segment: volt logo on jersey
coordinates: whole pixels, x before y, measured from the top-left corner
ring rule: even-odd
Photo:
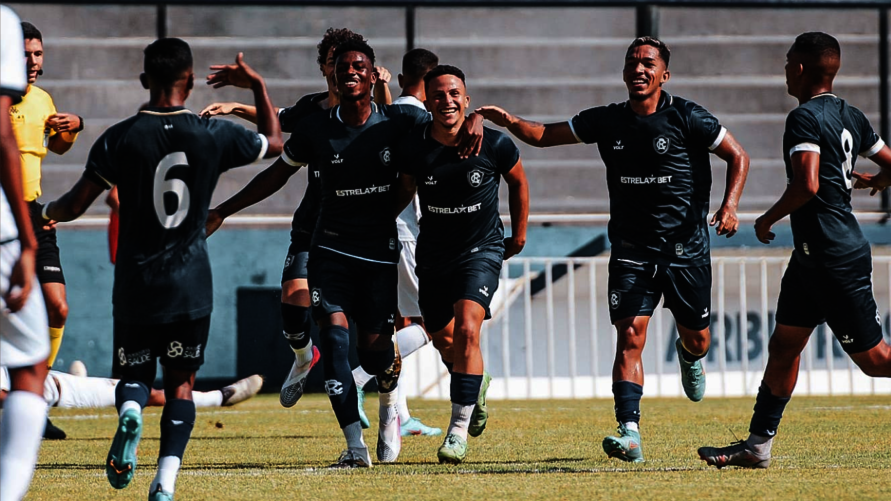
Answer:
[[[670,146],[670,140],[664,136],[660,136],[654,139],[653,144],[655,151],[659,154],[663,154],[667,152]]]
[[[483,172],[477,169],[475,169],[467,173],[467,178],[470,186],[475,188],[481,185],[484,177]]]
[[[331,160],[331,164],[341,164],[344,160],[345,159],[341,159],[339,154],[335,154],[333,159]]]
[[[614,150],[622,150],[624,149],[624,145],[620,144],[623,142],[621,140],[617,140],[615,145],[613,147]]]
[[[427,181],[426,179],[425,184],[431,186],[435,186],[437,183],[436,179],[435,181],[433,175],[429,175],[428,177],[427,175]]]

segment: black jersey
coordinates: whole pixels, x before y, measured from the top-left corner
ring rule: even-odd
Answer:
[[[504,231],[499,214],[499,188],[501,176],[510,171],[519,161],[519,149],[507,135],[489,128],[484,128],[483,143],[480,154],[463,160],[459,158],[458,148],[443,145],[430,136],[430,125],[415,129],[400,145],[395,154],[398,169],[414,177],[417,184],[422,213],[416,255],[419,265],[434,266],[452,263],[480,250],[504,251]]]
[[[128,119],[113,126],[100,136],[90,151],[85,176],[107,188],[117,185],[120,199],[120,228],[113,294],[114,318],[130,323],[165,323],[200,318],[211,313],[213,296],[211,272],[206,243],[205,224],[211,197],[220,174],[230,168],[248,164],[263,157],[268,143],[265,137],[230,121],[201,118],[184,108],[149,108]]]
[[[858,155],[871,156],[878,152],[884,144],[861,111],[832,94],[825,94],[813,98],[792,111],[787,118],[783,140],[784,159],[788,180],[792,179],[791,157],[795,152],[808,151],[819,153],[819,189],[815,197],[790,215],[795,251],[802,264],[838,264],[858,257],[870,249],[852,212],[851,195],[853,184],[852,172]]]
[[[282,158],[292,165],[316,165],[321,175],[321,203],[320,212],[313,238],[313,245],[361,259],[396,264],[399,259],[399,247],[397,239],[392,186],[397,174],[391,159],[391,150],[416,124],[428,121],[430,117],[425,111],[413,106],[372,104],[372,113],[363,126],[351,127],[341,121],[338,106],[326,111],[315,113],[299,121],[289,140],[285,144]]]
[[[607,170],[607,182],[610,195],[610,219],[608,231],[613,252],[650,255],[654,253],[676,266],[699,266],[709,263],[709,239],[706,221],[712,180],[709,153],[720,145],[726,131],[712,114],[694,102],[671,96],[663,91],[658,110],[650,116],[638,116],[627,102],[583,110],[569,122],[577,139],[589,144],[596,142]]]
[[[303,232],[312,234],[315,228],[319,213],[320,179],[320,173],[314,165],[310,164],[307,168],[307,184],[305,192],[300,204],[296,210],[292,222],[292,232]],[[283,132],[292,133],[300,119],[324,109],[319,104],[328,96],[327,92],[304,95],[292,106],[280,110],[278,115],[281,126]]]

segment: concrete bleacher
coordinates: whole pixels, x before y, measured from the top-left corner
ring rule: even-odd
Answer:
[[[876,10],[778,10],[662,8],[659,35],[673,47],[669,91],[701,103],[720,118],[752,156],[752,166],[741,209],[749,211],[763,210],[779,196],[786,181],[781,159],[781,140],[785,116],[797,103],[785,93],[783,70],[785,53],[797,32],[821,30],[836,34],[843,44],[843,68],[836,87],[838,94],[865,111],[878,130],[878,14]],[[587,107],[626,99],[620,73],[625,48],[635,33],[633,8],[523,9],[474,9],[418,8],[417,13],[417,45],[436,51],[443,61],[465,69],[473,105],[497,104],[525,117],[546,121],[564,120]],[[404,10],[388,8],[206,7],[184,6],[168,8],[168,34],[183,37],[192,44],[199,83],[188,104],[196,112],[213,101],[250,99],[249,92],[231,89],[212,90],[200,84],[210,64],[231,61],[239,50],[267,78],[272,99],[278,107],[293,103],[300,95],[325,88],[315,62],[317,41],[328,26],[347,26],[367,36],[376,50],[379,63],[398,73],[405,37]],[[44,199],[56,197],[76,181],[93,141],[108,126],[132,114],[148,97],[136,79],[141,70],[141,49],[154,38],[157,8],[144,6],[75,6],[11,4],[21,17],[36,24],[44,33],[46,50],[45,74],[38,83],[52,94],[59,110],[83,115],[88,126],[73,149],[63,157],[50,154],[45,162]],[[530,181],[533,212],[600,212],[608,210],[604,171],[596,147],[582,145],[544,150],[521,146]],[[306,179],[299,173],[283,192],[248,210],[251,214],[289,214],[299,202]],[[216,193],[217,201],[231,195],[267,164],[263,163],[224,174]],[[714,160],[713,208],[721,201],[724,182],[724,162]],[[855,207],[862,210],[876,210],[878,201],[857,193]],[[91,212],[105,212],[99,204]],[[398,93],[394,77],[392,92]]]

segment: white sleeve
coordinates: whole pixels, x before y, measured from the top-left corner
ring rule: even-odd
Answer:
[[[27,88],[26,67],[24,56],[24,43],[20,21],[17,15],[8,7],[0,4],[0,93],[19,98]]]

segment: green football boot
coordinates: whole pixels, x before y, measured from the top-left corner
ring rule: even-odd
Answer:
[[[682,386],[687,397],[694,402],[699,402],[704,398],[706,383],[705,373],[701,359],[691,363],[686,361],[682,354],[682,343],[679,337],[675,343],[677,353],[681,372]]]
[[[370,428],[370,422],[366,414],[364,409],[365,399],[365,393],[363,388],[357,386],[358,408],[359,415],[361,427],[364,429]]]
[[[129,409],[119,419],[119,424],[106,460],[105,470],[108,480],[112,487],[119,489],[126,488],[133,478],[137,462],[136,452],[141,435],[142,425],[142,416],[137,410]]]
[[[160,484],[156,486],[155,491],[150,493],[148,499],[150,501],[173,501],[174,499],[173,493],[169,492],[163,491]]]
[[[623,425],[618,426],[618,436],[609,436],[604,439],[602,444],[604,452],[610,457],[617,458],[627,462],[641,463],[645,461],[642,452],[640,432],[628,429]]]
[[[467,441],[455,434],[448,434],[440,448],[438,450],[437,454],[440,465],[444,463],[457,464],[463,462],[466,457],[467,449]]]
[[[468,429],[468,434],[473,437],[478,437],[483,433],[486,427],[488,418],[488,411],[486,403],[486,395],[492,378],[488,372],[484,371],[483,378],[477,401],[472,413]]]

